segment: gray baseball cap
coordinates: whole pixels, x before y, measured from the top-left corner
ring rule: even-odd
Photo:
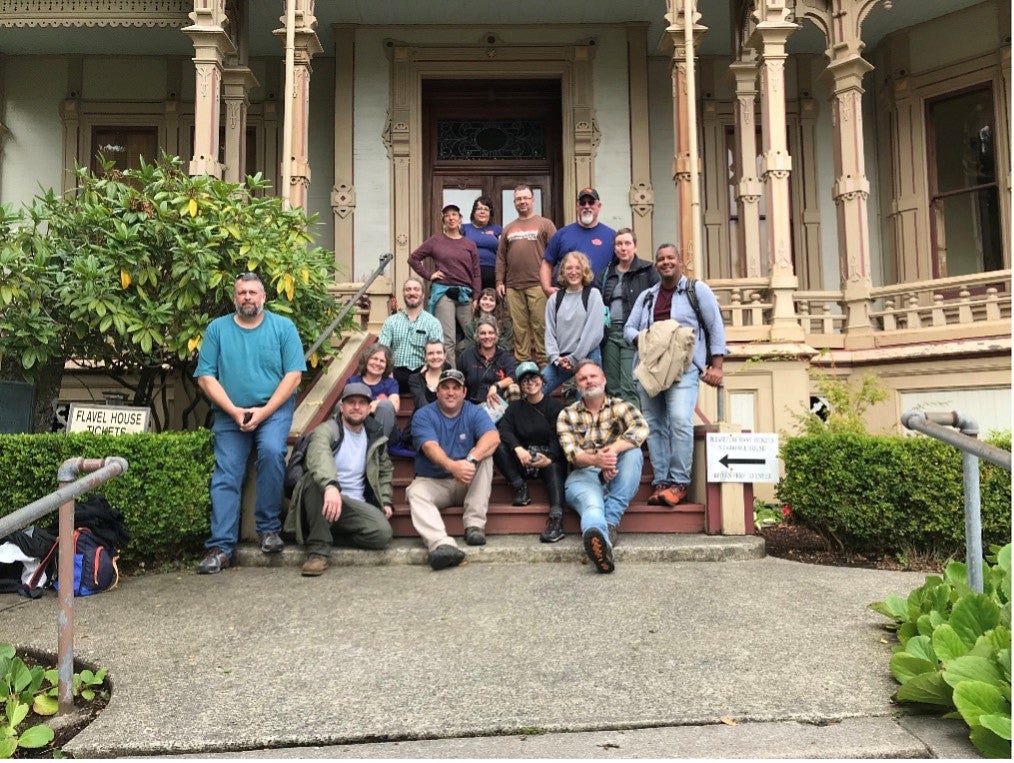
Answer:
[[[348,397],[360,396],[372,401],[373,397],[370,388],[364,383],[355,382],[346,384],[341,395],[341,401],[345,401]]]

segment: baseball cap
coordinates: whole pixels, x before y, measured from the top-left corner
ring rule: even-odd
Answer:
[[[465,378],[463,373],[455,369],[445,369],[440,375],[438,381],[438,387],[446,381],[454,381],[463,386],[465,386]]]
[[[515,377],[520,383],[526,376],[535,375],[540,375],[540,371],[536,363],[529,361],[525,361],[517,365],[515,372]]]
[[[362,396],[372,401],[372,393],[370,389],[366,384],[357,382],[346,384],[343,390],[340,400],[344,402],[347,398],[355,396]]]
[[[449,211],[454,211],[460,213],[460,208],[455,204],[447,204],[442,208],[441,213],[442,215],[445,214]]]
[[[591,197],[596,201],[600,201],[599,195],[596,189],[589,187],[583,189],[578,193],[577,200],[579,201],[585,197]]]

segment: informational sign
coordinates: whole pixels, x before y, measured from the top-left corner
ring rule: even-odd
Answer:
[[[778,451],[778,436],[773,433],[706,433],[708,482],[737,482],[742,483],[777,482],[779,478],[777,455]]]
[[[119,435],[117,434],[139,433],[148,431],[150,424],[150,409],[143,407],[71,404],[68,415],[67,432],[92,432]]]

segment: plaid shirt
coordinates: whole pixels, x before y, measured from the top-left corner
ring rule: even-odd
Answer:
[[[577,454],[582,451],[595,452],[621,439],[626,439],[639,448],[644,442],[649,432],[647,423],[641,411],[620,398],[607,396],[598,412],[589,411],[581,400],[565,408],[557,420],[557,431],[561,445],[569,462],[576,465]]]
[[[389,317],[383,322],[378,342],[392,348],[395,367],[405,367],[415,371],[425,364],[425,343],[431,339],[443,342],[444,337],[442,328],[438,318],[425,311],[421,312],[413,323],[403,310]]]

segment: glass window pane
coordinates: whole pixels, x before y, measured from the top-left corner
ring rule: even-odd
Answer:
[[[950,276],[966,275],[1003,268],[997,188],[993,187],[938,199],[934,207],[935,226],[938,255],[942,261],[941,273]]]
[[[964,93],[934,102],[930,107],[936,168],[936,191],[942,193],[994,182],[996,178],[993,133],[994,116],[991,92],[987,88]]]

